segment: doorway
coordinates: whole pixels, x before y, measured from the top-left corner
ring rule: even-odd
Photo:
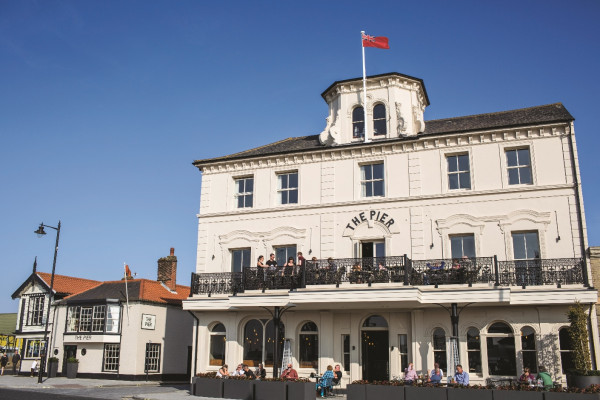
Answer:
[[[385,257],[385,241],[361,241],[360,246],[360,258],[362,258],[362,265],[364,269],[370,270],[373,266],[377,266],[378,263],[385,261],[382,259],[377,259]]]
[[[77,356],[77,346],[75,345],[64,345],[63,357],[62,370],[62,375],[66,377],[66,373],[67,359],[70,358],[76,358]]]
[[[361,362],[362,370],[362,380],[376,381],[389,380],[389,335],[387,323],[383,317],[375,315],[366,319],[361,330],[361,352],[362,358]]]

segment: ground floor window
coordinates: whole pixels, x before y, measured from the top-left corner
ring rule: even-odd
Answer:
[[[564,327],[559,330],[559,340],[561,361],[561,365],[563,374],[569,370],[574,369],[574,365],[572,352],[573,348],[571,339],[567,327]]]
[[[447,371],[447,363],[446,342],[445,331],[441,328],[436,328],[433,333],[433,343],[434,359],[434,363],[438,363],[440,367],[443,371]]]
[[[160,357],[161,345],[157,343],[146,343],[145,365],[145,372],[160,372]],[[117,361],[118,364],[118,358]]]
[[[299,368],[312,368],[317,369],[318,367],[319,350],[318,333],[318,329],[315,323],[311,321],[312,322],[307,322],[302,326],[299,338]]]
[[[251,367],[255,367],[262,362],[265,368],[273,366],[275,335],[274,325],[272,320],[260,319],[262,320],[254,319],[247,322],[244,328],[243,362]],[[283,356],[283,346],[285,334],[285,328],[283,323],[280,323],[278,336],[279,340],[278,347],[278,358],[277,363],[280,364]]]
[[[350,370],[350,335],[346,334],[345,334],[343,335],[342,336],[342,341],[343,363],[343,370],[349,372]]]
[[[407,334],[400,334],[399,337],[399,342],[400,364],[400,370],[403,371],[408,367],[408,349]]]
[[[521,329],[521,337],[523,364],[523,368],[529,368],[531,373],[537,373],[537,356],[536,345],[535,332],[532,327],[526,326]]]
[[[225,360],[226,331],[226,329],[222,323],[217,323],[212,327],[210,334],[210,346],[209,361],[209,365],[216,366],[220,366],[224,364]]]
[[[24,358],[36,358],[40,357],[43,352],[45,347],[43,339],[27,339],[25,349],[25,353]]]
[[[468,363],[470,373],[482,373],[481,352],[481,346],[480,333],[477,328],[471,327],[467,333],[467,341]]]
[[[112,372],[117,372],[119,367],[120,344],[105,344],[104,348],[103,363],[103,371]]]
[[[487,343],[488,363],[488,370],[490,375],[512,376],[516,374],[516,366],[515,343],[513,332],[510,326],[504,323],[498,322],[491,325],[488,331]]]

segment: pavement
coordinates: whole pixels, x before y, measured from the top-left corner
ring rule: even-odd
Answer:
[[[69,379],[65,377],[45,378],[40,384],[37,377],[7,375],[5,370],[5,375],[0,376],[0,398],[4,398],[2,394],[3,389],[7,392],[17,390],[23,392],[35,392],[39,394],[44,393],[61,396],[67,398],[71,396],[88,398],[122,400],[128,399],[145,400],[179,400],[183,399],[210,400],[208,398],[191,395],[189,391],[190,384],[185,382],[156,382],[91,379],[80,378],[74,379]]]

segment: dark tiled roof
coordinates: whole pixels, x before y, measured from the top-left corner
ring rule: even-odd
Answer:
[[[181,304],[181,301],[187,298],[190,291],[189,287],[181,285],[177,285],[177,293],[172,293],[159,282],[145,279],[136,279],[127,281],[127,292],[129,297],[129,301],[141,301],[164,304]],[[89,290],[65,298],[67,303],[76,302],[87,302],[98,301],[108,299],[115,299],[126,302],[126,295],[125,280],[120,281],[115,281],[105,282]]]
[[[425,136],[433,136],[482,130],[505,128],[512,128],[531,125],[560,122],[568,122],[574,120],[572,116],[560,102],[541,106],[491,113],[436,120],[426,121],[426,130],[416,137],[406,137],[372,142],[392,142],[410,141]],[[309,151],[323,150],[327,147],[320,144],[319,135],[290,138],[245,151],[221,157],[194,161],[194,165],[200,168],[205,165],[221,161],[252,158],[257,157]],[[354,143],[335,147],[351,147],[364,145],[362,143]]]

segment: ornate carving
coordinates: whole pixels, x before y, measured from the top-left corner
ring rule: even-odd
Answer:
[[[402,135],[406,132],[405,121],[401,113],[401,103],[396,103],[396,107],[397,125],[397,131],[398,135]]]

